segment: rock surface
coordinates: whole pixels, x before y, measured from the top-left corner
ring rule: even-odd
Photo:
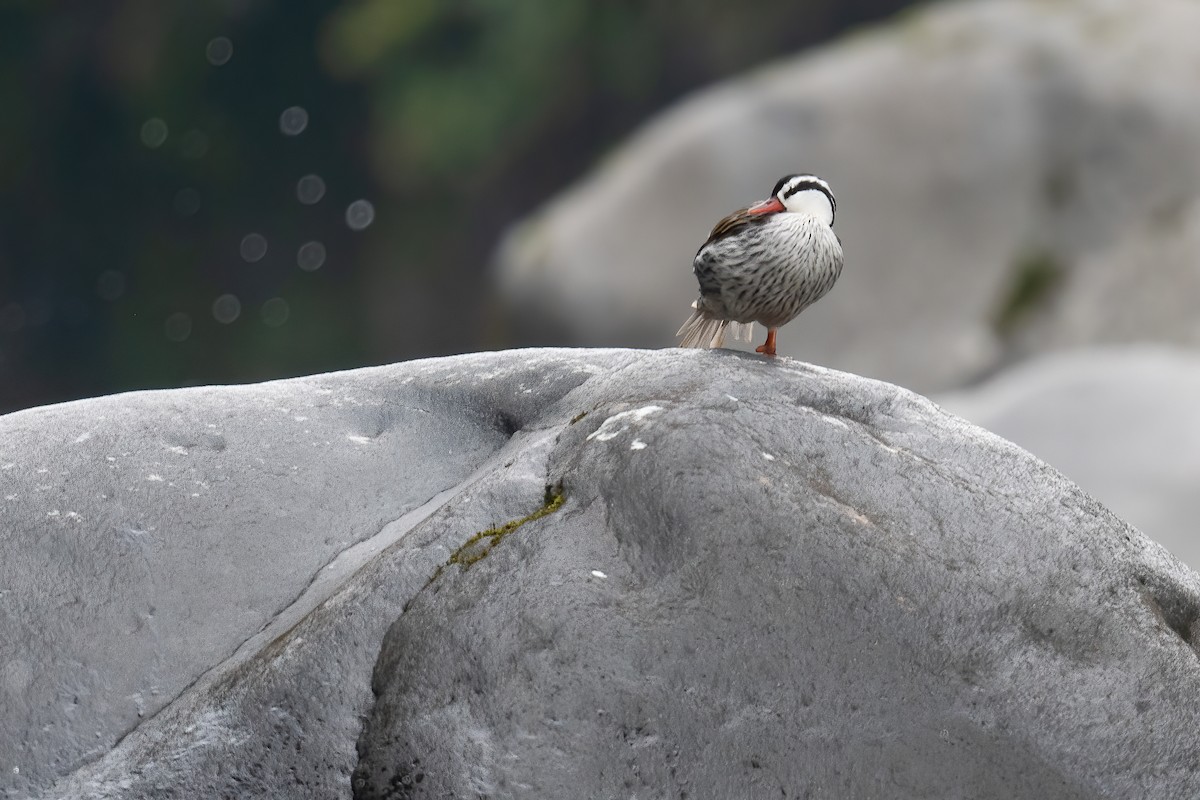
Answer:
[[[979,386],[937,398],[944,407],[1025,448],[1063,472],[1116,513],[1152,537],[1194,569],[1200,566],[1200,397],[1200,357],[1193,351],[1144,345],[1133,347],[1072,351],[1048,355],[1017,365]]]
[[[21,710],[0,751],[8,795],[56,797],[711,797],[848,796],[1099,797],[1194,796],[1200,789],[1194,697],[1200,689],[1200,578],[1040,461],[900,388],[803,364],[726,352],[554,350],[500,353],[414,363],[256,386],[129,395],[0,416],[3,491],[0,587],[21,600],[3,605],[0,661],[26,660],[19,687],[4,665],[3,707]],[[150,694],[151,677],[161,689],[140,724],[123,710],[129,693]],[[154,544],[133,555],[121,532],[134,526]],[[201,448],[201,434],[215,430],[225,446]],[[84,681],[90,688],[72,708],[68,693]],[[151,602],[155,621],[137,622]]]
[[[1195,102],[1200,56],[1192,33],[1200,28],[1200,6],[1190,0],[1076,0],[988,0],[937,4],[870,32],[699,93],[656,119],[588,177],[513,232],[497,258],[500,287],[522,319],[550,320],[581,342],[661,346],[670,343],[696,292],[690,261],[714,221],[738,206],[763,197],[781,173],[808,169],[830,180],[839,200],[836,228],[844,241],[846,268],[833,292],[781,332],[780,352],[930,392],[959,386],[1017,356],[1070,344],[1143,340],[1200,344],[1200,273],[1194,267],[1200,235],[1200,104]]]
[[[356,569],[438,507],[531,418],[532,409],[541,408],[590,376],[582,362],[516,359],[502,364],[483,358],[418,368],[408,365],[248,386],[128,394],[26,411],[0,417],[0,661],[0,789],[19,796],[103,754],[143,720],[162,710],[198,679],[222,680],[339,588]],[[358,712],[343,707],[329,722],[345,726],[343,756],[352,755]],[[322,703],[339,690],[311,686]],[[212,726],[198,726],[196,736],[214,735]],[[362,675],[368,674],[374,655],[367,654]],[[248,721],[262,715],[266,706],[246,714]],[[285,688],[291,693],[315,674]],[[499,368],[506,380],[487,380]]]

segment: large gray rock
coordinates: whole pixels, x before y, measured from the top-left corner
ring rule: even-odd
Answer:
[[[944,407],[1016,443],[1050,463],[1123,518],[1151,536],[1193,568],[1200,566],[1200,356],[1193,351],[1145,345],[1132,347],[1069,351],[1048,355],[1021,364],[978,386],[937,398]]]
[[[5,774],[12,796],[84,797],[714,797],[1173,797],[1200,792],[1194,696],[1200,688],[1200,578],[1029,454],[896,387],[799,363],[726,352],[559,350],[461,357],[250,387],[116,397],[0,417],[7,476],[47,469],[19,509],[0,505],[5,550],[0,585],[18,587],[19,604],[6,604],[3,664],[26,656],[23,642],[46,630],[25,684],[46,694],[94,673],[92,703],[115,704],[135,675],[156,665],[160,647],[133,639],[120,663],[88,649],[88,642],[119,642],[137,605],[114,585],[151,580],[124,576],[115,557],[73,561],[84,618],[62,601],[53,556],[84,538],[119,552],[103,534],[124,483],[72,499],[74,539],[29,526],[56,508],[71,485],[92,486],[110,474],[107,452],[126,453],[128,476],[166,467],[157,443],[171,418],[203,431],[219,410],[223,452],[181,443],[197,476],[225,476],[220,496],[160,497],[141,512],[172,520],[173,539],[230,537],[230,550],[190,561],[186,550],[153,562],[161,606],[195,609],[170,620],[175,650],[192,653],[171,663],[173,695],[138,725],[92,712],[92,724],[109,737],[93,750],[79,750],[83,735],[40,740],[21,753],[22,780],[41,758],[59,760],[24,784]],[[129,406],[128,417],[109,423],[104,451],[67,462],[80,424]],[[68,729],[73,711],[58,706],[41,716],[26,708],[10,739]],[[270,586],[307,557],[317,561],[307,583],[273,596]],[[358,546],[342,531],[380,511]],[[257,631],[229,608],[254,610]],[[286,496],[295,473],[315,477]],[[222,584],[230,569],[257,576]]]
[[[660,346],[669,343],[696,293],[690,261],[712,224],[724,213],[765,195],[780,174],[811,170],[830,180],[840,201],[836,226],[845,244],[846,268],[834,291],[781,332],[781,352],[928,391],[951,388],[1025,353],[1071,344],[1155,339],[1190,344],[1199,342],[1200,271],[1194,268],[1200,232],[1200,104],[1196,102],[1200,6],[1191,0],[1074,0],[989,0],[936,5],[840,43],[703,91],[657,118],[587,177],[510,234],[497,259],[499,286],[521,319],[550,320],[579,341]]]
[[[215,667],[222,678],[327,597],[356,569],[447,500],[445,492],[461,485],[541,408],[590,376],[580,362],[464,359],[451,364],[381,368],[258,385],[129,394],[24,411],[0,418],[0,721],[0,788],[18,796],[97,758]],[[488,380],[500,368],[506,379]]]

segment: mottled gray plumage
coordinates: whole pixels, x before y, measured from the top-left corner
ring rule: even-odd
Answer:
[[[727,330],[736,338],[750,339],[752,323],[758,322],[772,331],[764,352],[774,352],[773,331],[791,320],[830,290],[841,273],[843,262],[841,243],[831,227],[835,204],[826,184],[813,176],[789,176],[781,180],[772,199],[732,214],[720,222],[694,258],[693,270],[700,287],[700,298],[693,304],[694,312],[678,332],[683,347],[722,347]]]

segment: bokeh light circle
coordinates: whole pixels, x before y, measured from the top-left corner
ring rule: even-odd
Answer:
[[[182,312],[176,312],[167,318],[164,325],[164,331],[167,338],[172,341],[177,342],[182,342],[189,338],[192,331],[192,321],[190,315]]]
[[[259,261],[266,255],[268,248],[268,243],[265,237],[257,233],[251,233],[242,238],[239,250],[241,257],[246,261],[251,263]]]
[[[209,63],[215,66],[222,66],[229,62],[233,54],[233,46],[230,38],[223,37],[217,37],[209,41],[206,48],[206,57]]]
[[[143,144],[147,147],[154,149],[162,146],[168,137],[169,131],[167,124],[160,118],[155,117],[146,120],[141,129],[140,137]]]
[[[326,247],[319,241],[310,241],[300,247],[297,254],[297,261],[298,265],[302,270],[309,271],[314,271],[320,268],[324,263],[326,259]]]
[[[220,323],[225,324],[230,324],[236,320],[240,315],[241,311],[241,304],[239,299],[234,294],[225,294],[218,297],[214,302],[212,308],[213,317]]]
[[[319,175],[313,174],[309,174],[300,178],[297,184],[296,191],[297,198],[302,204],[309,205],[313,205],[317,203],[324,197],[326,190],[326,186],[323,180]]]
[[[282,133],[288,136],[296,136],[303,132],[306,128],[309,120],[308,113],[303,107],[297,106],[286,108],[282,113],[279,122],[279,126]]]
[[[372,224],[375,218],[375,210],[372,204],[364,198],[353,202],[348,206],[345,215],[347,224],[352,230],[359,231],[363,230]]]

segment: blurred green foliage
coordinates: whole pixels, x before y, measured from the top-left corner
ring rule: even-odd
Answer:
[[[427,0],[401,4],[380,0],[342,7],[330,20],[321,46],[326,62],[337,75],[373,79],[377,125],[375,163],[384,178],[399,189],[426,181],[466,180],[476,185],[486,179],[486,166],[509,156],[557,115],[595,91],[613,91],[628,99],[642,99],[654,90],[650,77],[658,70],[651,27],[641,27],[631,5],[567,0],[555,3],[507,3],[490,1],[439,3]],[[587,87],[593,75],[601,85]]]
[[[751,6],[706,0],[345,0],[218,0],[198,4],[182,0],[0,2],[0,410],[133,388],[254,380],[410,357],[516,344],[490,299],[485,263],[501,231],[569,182],[648,115],[690,89],[828,37],[844,27],[906,6],[906,0],[762,1]],[[345,207],[361,197],[373,202],[377,220],[362,232],[346,226]],[[317,204],[299,202],[295,184],[306,174],[321,175],[328,191]],[[323,243],[328,257],[316,271],[298,268],[296,251],[309,240]],[[310,123],[298,136],[281,133],[280,114],[293,105],[306,109]],[[227,324],[214,319],[213,302],[226,293],[238,297],[242,314]],[[249,262],[238,251],[250,232],[267,238],[267,255]],[[210,56],[220,36],[233,44],[228,62]]]

